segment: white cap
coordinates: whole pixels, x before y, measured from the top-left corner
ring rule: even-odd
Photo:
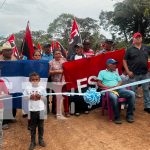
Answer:
[[[1,49],[3,50],[12,49],[12,48],[11,44],[7,41],[8,42],[4,43]]]

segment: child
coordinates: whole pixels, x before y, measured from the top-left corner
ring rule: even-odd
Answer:
[[[43,147],[47,146],[46,145],[43,139],[44,129],[44,110],[45,108],[43,100],[47,99],[46,98],[46,93],[45,88],[39,85],[40,79],[40,75],[34,72],[29,76],[29,81],[31,82],[31,86],[28,86],[25,90],[23,94],[29,99],[29,110],[31,134],[31,143],[29,149],[29,150],[33,150],[35,148],[36,144],[36,127],[38,127],[38,135],[39,145]]]

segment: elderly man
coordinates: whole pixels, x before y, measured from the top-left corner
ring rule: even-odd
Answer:
[[[110,101],[114,112],[114,122],[117,124],[121,124],[122,122],[120,118],[120,115],[118,101],[118,97],[125,98],[127,99],[127,102],[128,106],[126,116],[126,120],[130,123],[134,122],[133,114],[135,99],[135,93],[132,91],[125,89],[120,89],[113,91],[109,92]],[[107,89],[119,86],[122,84],[122,81],[117,71],[116,70],[116,66],[118,62],[116,60],[112,59],[108,59],[106,63],[108,69],[100,71],[98,77],[98,85],[100,88],[104,88]]]
[[[13,56],[13,51],[11,46],[9,42],[5,42],[7,43],[4,43],[1,49],[2,49],[2,55],[0,57],[0,61],[11,60],[17,60],[16,57]]]
[[[148,56],[150,52],[150,47],[144,46],[142,43],[142,37],[141,33],[138,32],[133,35],[133,43],[130,48],[127,49],[123,62],[124,67],[127,73],[130,78],[129,81],[132,82],[133,82],[146,79],[148,78]],[[143,93],[144,97],[144,111],[148,113],[150,113],[150,101],[149,84],[147,83],[143,83],[145,84],[142,84]],[[134,92],[136,90],[136,86],[134,86],[132,88]]]

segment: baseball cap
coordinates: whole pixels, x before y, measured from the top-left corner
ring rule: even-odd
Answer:
[[[78,47],[83,48],[83,45],[81,43],[77,43],[74,47],[75,48],[80,48]]]
[[[113,59],[108,59],[106,63],[107,65],[110,64],[117,64],[119,62]]]
[[[133,34],[133,38],[142,37],[141,33],[139,32],[137,32]]]

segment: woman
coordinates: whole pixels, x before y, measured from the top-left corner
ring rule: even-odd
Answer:
[[[36,60],[40,60],[41,58],[41,54],[40,50],[36,50],[33,55],[33,59]]]
[[[56,94],[57,92],[59,93],[63,90],[64,92],[64,87],[63,83],[64,79],[63,74],[63,63],[66,62],[66,59],[62,57],[62,54],[60,50],[55,50],[54,53],[54,58],[53,60],[49,62],[50,67],[49,72],[50,77],[51,75],[51,81],[53,82],[52,87],[53,85],[53,90]],[[55,98],[56,104],[56,115],[57,119],[66,119],[62,114],[62,109],[61,111],[62,105],[61,107],[62,103],[62,98],[63,100],[62,96],[58,95],[60,96],[57,96],[57,100],[54,96],[53,98]],[[69,114],[68,97],[65,97],[64,102],[64,109],[66,116],[70,116],[67,114]],[[53,112],[55,108],[53,106],[52,110]],[[53,105],[55,103],[54,101]]]

